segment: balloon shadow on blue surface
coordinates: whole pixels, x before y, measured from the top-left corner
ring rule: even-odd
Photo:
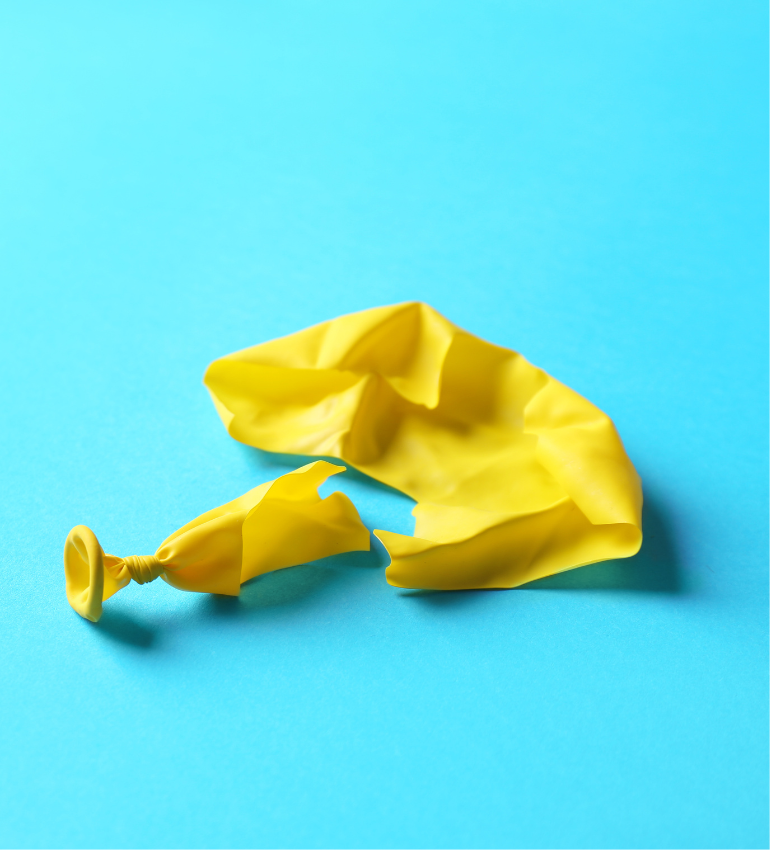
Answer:
[[[543,578],[513,589],[519,591],[569,590],[573,591],[604,590],[678,595],[688,592],[683,577],[675,540],[665,513],[655,498],[647,498],[643,511],[644,540],[640,552],[632,558],[601,562]],[[435,607],[459,607],[477,602],[480,596],[511,591],[493,590],[432,591],[430,590],[402,591],[400,595],[418,600]]]
[[[675,541],[669,522],[659,503],[654,498],[647,498],[643,510],[643,543],[639,553],[631,558],[601,562],[547,577],[523,586],[522,589],[555,590],[577,590],[606,589],[668,594],[683,594],[687,592]]]
[[[343,586],[353,584],[371,575],[373,569],[380,568],[383,564],[381,555],[374,549],[363,552],[352,552],[330,557],[320,561],[278,570],[256,577],[243,585],[239,596],[210,595],[204,598],[201,612],[204,616],[227,617],[252,617],[273,612],[277,613],[283,608],[289,607],[298,609],[312,603],[333,587],[336,593]]]
[[[105,609],[98,623],[88,623],[92,628],[109,640],[139,650],[149,650],[155,645],[157,638],[157,631],[123,612]]]

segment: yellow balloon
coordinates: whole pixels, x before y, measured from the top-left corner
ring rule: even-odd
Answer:
[[[237,440],[269,451],[336,457],[416,499],[414,537],[376,530],[391,557],[386,580],[398,587],[444,589],[513,587],[545,576],[598,561],[634,555],[641,545],[641,483],[611,420],[594,405],[511,350],[495,346],[460,329],[424,303],[409,303],[353,313],[222,358],[209,365],[204,381],[230,434]]]
[[[336,492],[322,500],[316,489],[330,476],[342,472],[345,468],[323,461],[317,461],[255,488],[239,498],[199,516],[166,539],[153,556],[133,556],[122,558],[104,553],[94,533],[82,524],[72,529],[65,542],[64,559],[67,598],[73,608],[82,616],[94,622],[102,615],[102,603],[133,580],[141,584],[160,578],[178,589],[238,596],[242,583],[261,574],[345,552],[370,549],[370,537],[354,506],[344,494]]]

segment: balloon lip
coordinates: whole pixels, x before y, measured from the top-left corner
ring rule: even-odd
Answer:
[[[104,590],[104,553],[94,532],[86,525],[77,525],[71,529],[66,539],[64,549],[64,561],[66,592],[67,598],[71,606],[80,616],[93,622],[97,622],[101,616]]]

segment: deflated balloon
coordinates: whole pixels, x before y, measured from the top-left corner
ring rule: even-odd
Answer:
[[[488,343],[454,325],[425,303],[409,303],[350,314],[224,357],[209,365],[204,381],[230,434],[237,440],[269,451],[336,457],[416,499],[414,536],[375,531],[392,558],[385,575],[391,584],[402,587],[445,589],[509,587],[596,561],[632,556],[641,546],[642,485],[611,420],[594,405],[511,350]]]

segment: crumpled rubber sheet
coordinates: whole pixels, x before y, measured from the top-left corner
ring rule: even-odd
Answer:
[[[210,364],[204,379],[227,430],[237,440],[268,451],[335,457],[416,499],[414,537],[375,530],[393,560],[385,572],[388,582],[398,587],[444,589],[510,587],[597,561],[632,556],[641,546],[642,485],[611,420],[594,405],[511,350],[492,345],[456,327],[427,304],[411,303],[360,311],[224,357]]]
[[[343,467],[323,461],[316,461],[255,488],[239,498],[203,514],[169,536],[152,556],[122,558],[104,553],[94,533],[84,525],[73,528],[65,542],[64,559],[67,597],[72,607],[82,616],[96,622],[102,614],[102,603],[133,580],[143,584],[159,577],[177,589],[238,596],[242,583],[261,574],[348,551],[369,550],[370,535],[348,497],[338,491],[322,500],[316,490],[329,476],[344,471]]]

